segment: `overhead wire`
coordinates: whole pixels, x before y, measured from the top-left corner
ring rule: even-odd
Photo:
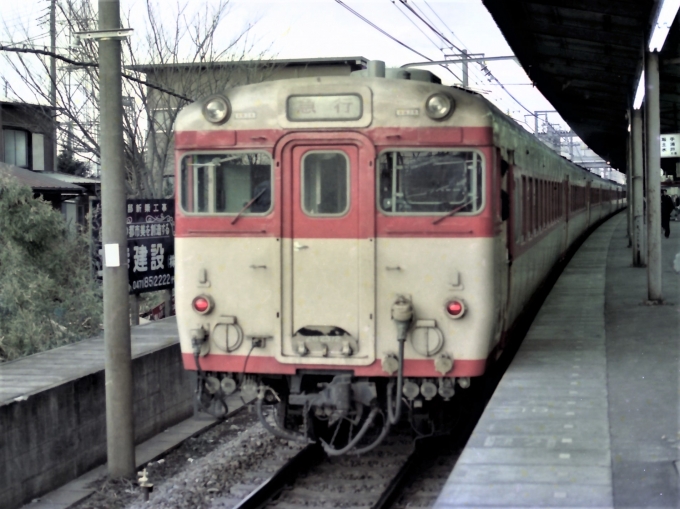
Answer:
[[[457,49],[461,54],[465,50],[467,50],[467,47],[460,38],[458,38],[452,30],[444,22],[429,5],[426,0],[424,0],[426,4],[444,26],[445,29],[448,30],[452,37],[458,40],[463,48],[458,47]],[[482,86],[483,78],[476,72],[474,67],[468,67],[468,76],[472,75],[477,85]],[[430,24],[436,27],[436,22],[433,21],[416,2],[412,0],[411,3],[421,14]]]
[[[427,0],[423,0],[424,2],[442,24],[448,30],[452,37],[456,39],[467,49],[465,45],[462,40],[455,35],[455,34],[442,19],[437,13],[430,5]]]
[[[457,46],[432,25],[419,14],[408,4],[406,0],[398,0],[403,5],[419,19],[429,28],[443,40],[458,51],[462,53],[462,49]]]
[[[530,110],[513,95],[493,74],[488,68],[486,64],[479,63],[481,69],[488,78],[495,81],[505,92],[512,99],[521,107],[532,116],[539,118],[536,114]],[[437,35],[445,41],[452,45],[451,47],[462,53],[464,51],[452,42],[430,23],[417,13],[407,2],[407,0],[398,0],[406,7]],[[444,23],[444,24],[453,35],[453,31]],[[428,3],[428,7],[434,12],[434,10]],[[441,19],[437,14],[437,18]]]
[[[392,5],[394,5],[397,10],[418,30],[422,33],[424,37],[428,39],[437,49],[441,49],[437,43],[430,38],[408,15],[399,8],[395,0],[389,0]]]
[[[404,6],[437,35],[440,39],[448,44],[450,48],[452,48],[463,54],[465,50],[459,47],[446,37],[422,11],[413,1],[409,4],[406,0],[398,0]],[[411,4],[416,6],[423,16],[419,15],[411,6]],[[480,77],[473,70],[473,73],[479,81]],[[470,69],[468,67],[468,73],[470,73]],[[453,34],[453,33],[449,28],[448,30]],[[480,84],[478,80],[477,84]]]
[[[441,51],[441,49],[437,43],[431,39],[426,34],[405,12],[400,9],[395,0],[389,0],[401,14],[419,30],[437,49]],[[450,72],[457,80],[461,81],[461,78],[455,73],[446,65],[440,65],[444,68]]]
[[[406,48],[424,58],[431,61],[428,57],[407,45],[401,41],[391,35],[381,28],[350,7],[341,0],[333,0],[337,3],[343,7],[363,21],[389,38],[395,42]]]
[[[430,58],[411,47],[404,43],[387,32],[350,7],[341,0],[334,0],[334,1],[365,22],[383,34],[399,44],[404,47],[417,54],[430,62],[434,60]],[[446,69],[453,74],[451,70],[446,67],[441,66]]]
[[[512,85],[501,83],[488,68],[485,64],[479,63],[481,69],[485,74],[490,84],[500,86],[505,93],[517,104],[540,122],[545,124],[546,129],[554,127],[545,120],[541,119],[536,113],[531,111],[508,90],[505,85]],[[414,6],[420,13],[422,17],[404,0],[398,0],[404,5],[438,36],[444,41],[450,44],[452,48],[457,50],[462,53],[462,49],[456,45],[449,39],[443,35],[442,31],[436,28],[436,23],[432,21],[418,5],[413,0],[409,3]],[[447,31],[465,47],[463,41],[455,35],[455,34],[427,1],[423,0],[425,4],[442,24]],[[578,152],[581,159],[584,159],[579,146],[575,146],[576,151]],[[534,129],[524,120],[521,122],[527,125],[530,129]],[[473,72],[476,76],[479,81],[480,76]],[[514,85],[529,85],[527,84],[511,84]],[[497,82],[493,84],[492,80]],[[482,84],[477,81],[477,84]]]

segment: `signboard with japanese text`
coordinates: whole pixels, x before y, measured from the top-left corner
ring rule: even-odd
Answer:
[[[663,134],[660,136],[661,148],[660,158],[676,157],[680,157],[680,134]]]
[[[171,289],[174,285],[174,200],[162,199],[145,199],[143,200],[127,200],[126,206],[127,260],[130,294],[136,294],[164,289]],[[92,228],[95,270],[97,279],[103,280],[102,263],[101,202],[93,199],[91,206],[92,216]]]
[[[289,121],[322,121],[345,120],[359,120],[362,116],[362,97],[356,94],[341,94],[337,95],[319,95],[289,96],[287,102],[287,113]]]

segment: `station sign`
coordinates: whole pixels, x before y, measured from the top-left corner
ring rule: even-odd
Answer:
[[[139,200],[126,200],[127,263],[130,295],[165,289],[174,288],[174,237],[175,227],[173,199],[143,199]],[[101,216],[101,200],[92,200],[91,205],[91,231],[93,242],[93,259],[95,270],[95,276],[99,281],[103,281],[103,258]]]
[[[680,157],[680,134],[662,134],[660,137],[661,148],[660,155],[661,158]]]

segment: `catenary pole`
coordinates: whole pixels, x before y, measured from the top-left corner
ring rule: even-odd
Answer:
[[[462,56],[463,54],[462,75],[462,84],[464,88],[468,88],[468,63],[467,50],[461,50]]]
[[[643,142],[643,122],[641,109],[633,110],[631,127],[633,142],[632,187],[632,196],[630,197],[629,206],[632,206],[633,220],[632,235],[633,233],[633,265],[636,267],[644,267],[646,264],[646,238],[643,201],[643,169],[644,165]]]
[[[648,256],[647,263],[648,297],[650,301],[662,301],[661,256],[661,219],[660,186],[660,102],[658,52],[646,52],[645,59],[645,89],[646,128],[647,180],[647,246]]]
[[[106,354],[105,369],[108,472],[111,478],[133,477],[135,473],[135,461],[133,415],[133,394],[128,294],[125,175],[123,160],[123,151],[121,73],[121,40],[114,37],[99,37],[100,90],[101,174],[103,238],[105,259],[104,276],[104,333]],[[99,31],[120,29],[120,8],[118,0],[99,0]]]

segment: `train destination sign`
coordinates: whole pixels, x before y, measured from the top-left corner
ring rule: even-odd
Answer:
[[[126,224],[127,240],[127,261],[130,293],[135,294],[164,289],[171,289],[174,285],[174,199],[145,199],[143,200],[127,200],[126,208],[127,212]],[[101,280],[103,276],[102,267],[101,209],[100,200],[92,200],[92,230],[94,249],[94,260],[97,279]]]
[[[356,94],[340,94],[336,95],[299,95],[289,96],[287,100],[287,116],[289,121],[320,121],[357,120],[361,118],[363,113],[362,98]]]
[[[662,134],[660,137],[661,148],[660,157],[664,158],[673,157],[680,157],[680,134]]]

